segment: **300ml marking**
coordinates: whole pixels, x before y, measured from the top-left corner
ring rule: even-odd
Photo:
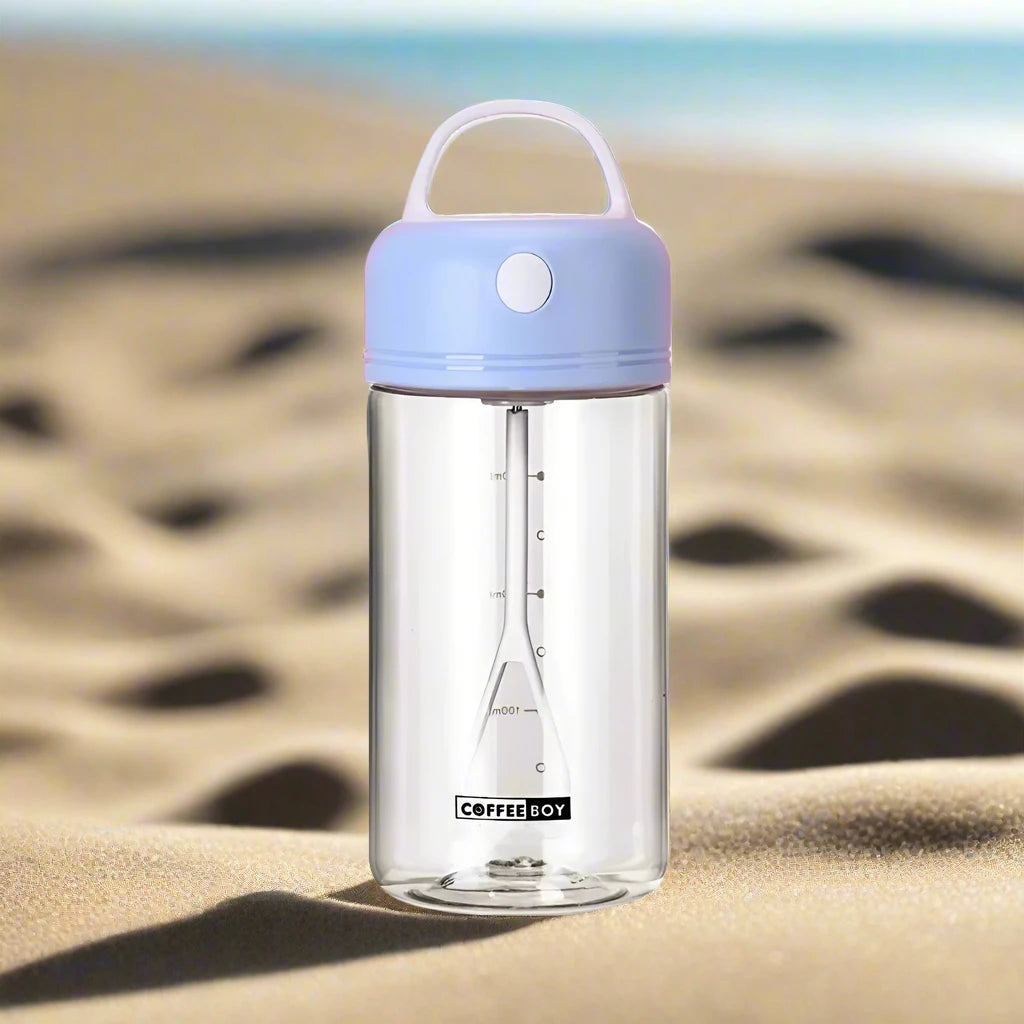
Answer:
[[[455,808],[456,818],[475,820],[529,820],[538,821],[567,820],[571,819],[571,803],[569,797],[528,798],[501,798],[455,795]]]

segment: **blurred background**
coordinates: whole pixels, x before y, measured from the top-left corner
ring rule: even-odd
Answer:
[[[548,99],[576,107],[603,128],[623,166],[637,212],[663,235],[672,253],[676,307],[671,496],[672,757],[675,779],[709,768],[782,770],[861,761],[1022,753],[1020,522],[1024,338],[1024,12],[1018,2],[636,2],[195,2],[0,0],[3,147],[0,194],[0,807],[21,814],[126,823],[169,820],[311,829],[365,829],[367,696],[365,394],[361,365],[362,263],[374,235],[398,215],[418,156],[436,122],[463,104],[504,95]],[[580,142],[544,126],[500,123],[463,137],[444,161],[434,202],[443,211],[601,209],[601,181]]]
[[[110,0],[51,0],[30,4],[5,1],[3,11],[7,34],[145,47],[290,77],[412,110],[430,118],[488,96],[548,95],[591,112],[615,142],[635,152],[705,154],[803,165],[1018,183],[1024,173],[1024,95],[1020,55],[1024,16],[1013,2],[930,4],[868,2],[829,8],[799,0],[607,3],[595,5],[573,0],[530,0],[525,3],[397,0],[374,3],[244,3],[240,0],[167,4]]]

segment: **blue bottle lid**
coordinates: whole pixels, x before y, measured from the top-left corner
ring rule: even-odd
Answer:
[[[671,365],[671,305],[669,256],[657,233],[635,217],[619,168],[606,142],[589,121],[567,107],[540,101],[499,100],[468,107],[445,121],[430,139],[413,178],[402,219],[386,228],[375,241],[367,257],[365,287],[365,374],[368,382],[401,389],[478,393],[527,392],[600,392],[638,389],[669,382]],[[610,204],[602,214],[440,215],[430,209],[426,196],[439,160],[455,137],[477,123],[501,117],[540,117],[572,127],[588,142],[604,174]]]

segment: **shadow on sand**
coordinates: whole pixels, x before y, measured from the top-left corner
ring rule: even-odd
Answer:
[[[536,922],[527,919],[462,917],[408,908],[389,898],[370,881],[319,899],[280,891],[256,892],[229,899],[195,916],[119,934],[36,961],[0,975],[0,1006],[15,1006],[159,988],[223,978],[268,973],[489,938]]]

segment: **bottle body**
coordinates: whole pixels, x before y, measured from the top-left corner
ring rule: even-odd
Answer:
[[[410,393],[374,387],[368,403],[371,495],[371,864],[375,879],[400,900],[466,913],[562,913],[620,902],[652,890],[664,874],[667,856],[666,665],[666,462],[668,403],[664,387],[604,396],[481,396]]]

